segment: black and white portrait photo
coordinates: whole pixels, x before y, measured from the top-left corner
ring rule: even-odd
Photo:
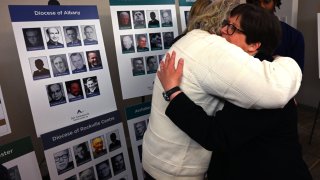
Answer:
[[[83,82],[85,89],[86,96],[87,98],[100,95],[100,91],[98,81],[96,76],[92,76],[92,77],[85,78],[84,77]]]
[[[145,121],[139,121],[141,122],[134,123],[134,129],[137,142],[138,140],[142,140],[143,138],[143,136],[146,130],[147,126]]]
[[[78,26],[65,26],[63,27],[65,35],[65,36],[67,47],[81,46],[82,44],[80,39],[80,35]]]
[[[122,51],[123,54],[130,53],[134,53],[135,51],[133,36],[134,35],[121,35],[120,37],[121,41]]]
[[[114,174],[116,175],[126,170],[125,162],[124,158],[123,153],[121,153],[113,157],[111,157],[111,160]]]
[[[59,175],[68,171],[74,168],[74,165],[71,154],[70,150],[69,148],[61,151],[57,152],[53,154],[57,170],[57,171]]]
[[[107,137],[109,145],[109,150],[110,152],[120,148],[121,146],[121,142],[119,136],[120,138],[119,134],[119,130],[118,129],[116,130],[111,132],[107,134]]]
[[[84,45],[93,45],[98,44],[98,43],[95,27],[94,25],[83,25],[85,26],[81,26],[83,34],[83,39]]]
[[[169,9],[165,9],[167,10],[160,10],[161,18],[161,23],[162,27],[172,27],[173,25],[172,21],[172,17],[171,10]]]
[[[32,73],[33,79],[34,80],[38,80],[42,79],[49,78],[51,77],[49,68],[48,61],[46,56],[43,56],[39,57],[35,57],[29,58],[29,61]]]
[[[136,11],[132,11],[133,20],[134,28],[135,29],[147,28],[146,27],[145,15],[144,10],[134,10]]]
[[[117,13],[119,28],[120,30],[127,29],[131,29],[132,27],[131,22],[130,11],[117,11]]]
[[[160,27],[159,15],[159,11],[157,10],[148,10],[146,11],[148,23],[148,28],[156,28]]]
[[[150,46],[152,51],[157,50],[162,50],[162,42],[161,33],[149,33]]]
[[[66,103],[66,99],[64,91],[64,88],[62,83],[53,83],[55,84],[50,84],[46,86],[49,102],[50,106],[54,106]]]
[[[64,43],[63,41],[61,28],[57,26],[53,27],[45,27],[44,30],[46,32],[47,44],[48,49],[61,48],[62,48],[64,47],[63,43]]]
[[[62,76],[70,74],[69,69],[68,63],[67,62],[67,58],[65,54],[57,54],[59,55],[54,55],[50,56],[50,59],[53,72],[54,77]]]
[[[89,145],[88,142],[84,142],[82,143],[81,143],[73,147],[73,149],[74,153],[77,166],[79,166],[87,162],[91,161],[92,158],[91,158]]]
[[[42,36],[41,29],[39,28],[22,28],[25,41],[27,51],[41,50],[45,49],[44,44],[43,38]]]

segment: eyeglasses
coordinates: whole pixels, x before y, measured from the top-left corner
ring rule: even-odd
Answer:
[[[246,33],[242,30],[241,30],[233,25],[234,24],[230,24],[228,20],[223,20],[222,24],[222,28],[223,27],[227,26],[227,34],[229,35],[233,35],[236,30],[238,32],[244,34]]]
[[[60,162],[62,160],[68,159],[69,158],[68,154],[64,154],[60,156],[56,156],[54,157],[55,161],[56,162]]]

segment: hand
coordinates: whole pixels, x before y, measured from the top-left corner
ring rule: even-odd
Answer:
[[[157,72],[157,75],[165,91],[167,91],[171,89],[176,86],[178,86],[181,84],[181,80],[183,71],[184,60],[181,58],[179,59],[177,69],[174,67],[176,55],[175,51],[173,51],[171,55],[168,53],[166,53],[166,57],[165,62],[163,61],[161,61],[160,66],[160,71]]]

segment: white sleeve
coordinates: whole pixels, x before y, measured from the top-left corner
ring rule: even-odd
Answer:
[[[219,48],[219,51],[209,53],[208,57],[211,59],[211,63],[201,84],[206,92],[213,95],[218,96],[232,103],[241,107],[254,109],[269,108],[281,108],[292,98],[296,95],[300,87],[302,78],[302,73],[297,63],[293,59],[286,57],[278,57],[273,62],[265,61],[261,61],[243,52],[240,48],[236,48],[232,45],[227,45],[228,51],[224,51]]]

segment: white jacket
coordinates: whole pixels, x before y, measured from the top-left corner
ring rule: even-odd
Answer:
[[[229,43],[222,37],[200,30],[193,30],[183,37],[170,48],[168,52],[176,51],[177,55],[175,59],[184,58],[184,67],[181,88],[193,101],[204,109],[208,115],[212,115],[223,107],[223,99],[242,107],[258,109],[265,108],[278,108],[282,107],[298,92],[302,78],[302,74],[298,65],[293,59],[285,57],[279,57],[272,62],[262,61],[251,56],[238,47]],[[165,114],[165,110],[168,104],[160,94],[164,91],[158,78],[155,78],[154,86],[149,124],[144,136],[143,143],[143,168],[156,179],[163,180],[181,179],[185,180],[192,179],[203,179],[204,175],[207,170],[211,156],[211,152],[206,150],[190,138],[182,131],[171,122]]]

